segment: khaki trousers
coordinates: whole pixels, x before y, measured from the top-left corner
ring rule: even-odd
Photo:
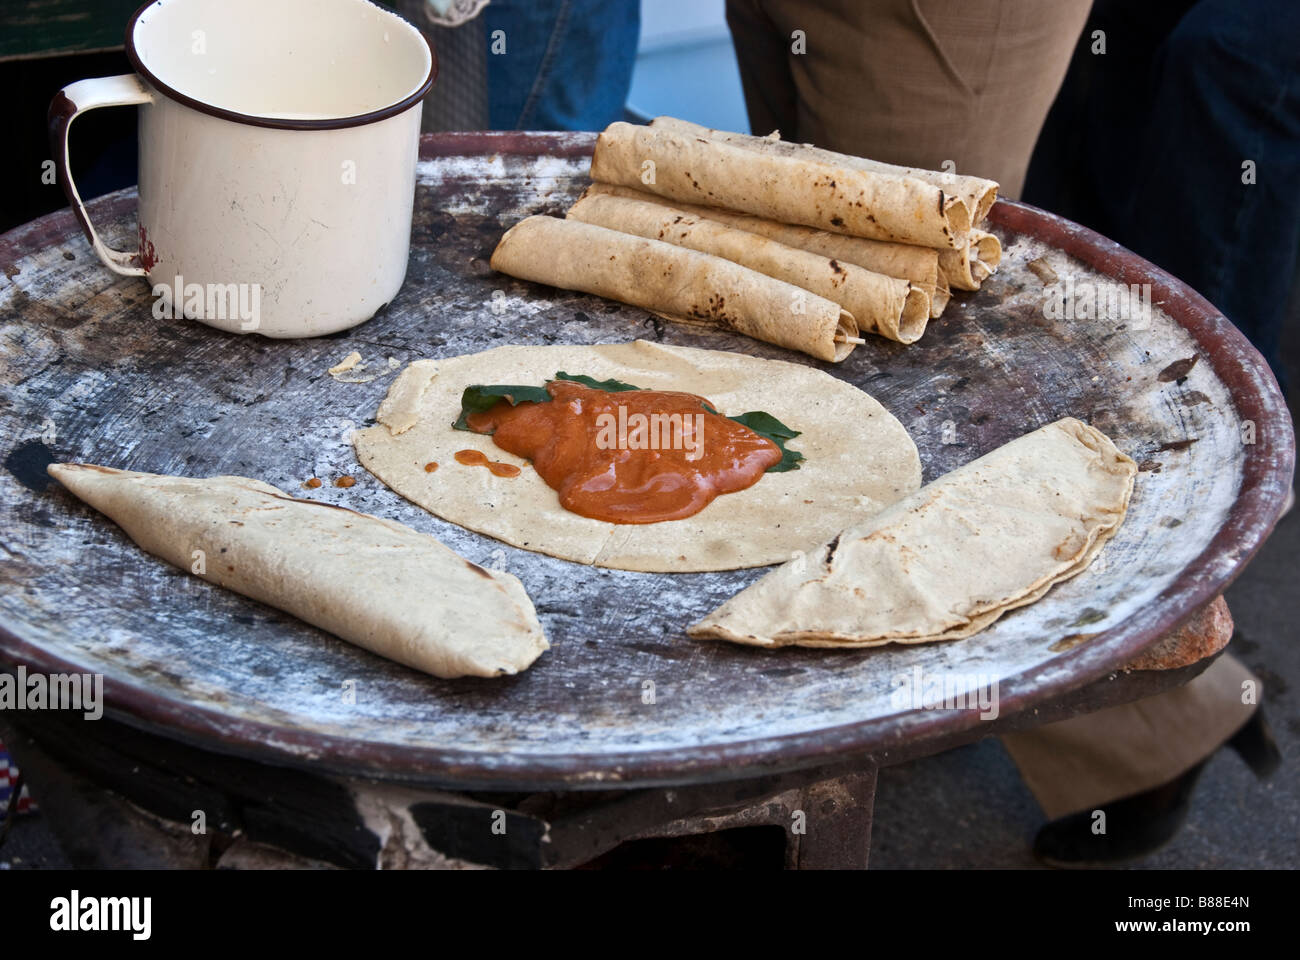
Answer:
[[[1091,5],[1091,0],[727,0],[727,17],[738,59],[753,134],[764,135],[779,128],[783,138],[887,162],[938,169],[951,160],[956,172],[997,179],[1003,196],[1019,197],[1036,138],[1062,82]]]
[[[1262,683],[1240,662],[1226,652],[1192,681],[1167,693],[1026,731],[1003,735],[1001,739],[1048,819],[1095,808],[1167,783],[1201,762],[1250,720],[1263,694]]]

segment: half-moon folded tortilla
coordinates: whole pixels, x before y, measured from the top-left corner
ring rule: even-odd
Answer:
[[[835,166],[877,174],[918,179],[943,189],[948,195],[955,195],[965,204],[971,226],[976,226],[982,221],[996,200],[999,183],[985,178],[890,164],[780,139],[779,132],[762,137],[716,130],[673,117],[661,116],[651,121],[651,128],[668,129],[752,149],[798,158],[813,158]]]
[[[1000,241],[994,234],[973,228],[968,235],[968,243],[963,249],[938,252],[940,270],[952,288],[963,290],[978,290],[983,281],[995,271],[1000,263],[1002,254]]]
[[[270,484],[242,477],[184,478],[70,463],[50,465],[47,471],[79,498],[115,521],[142,549],[208,581],[283,610],[352,643],[413,668],[444,678],[514,674],[530,666],[548,646],[528,594],[515,576],[478,567],[431,537],[394,522],[323,503],[291,497]]]
[[[712,219],[666,205],[622,197],[593,195],[581,199],[566,213],[568,218],[668,243],[720,257],[810,291],[836,303],[853,315],[860,331],[871,332],[902,343],[914,343],[923,333],[930,316],[929,296],[908,281],[869,271],[859,266],[798,249]]]
[[[885,276],[906,279],[922,289],[931,299],[930,319],[937,318],[950,298],[949,288],[938,267],[939,252],[933,248],[843,235],[797,225],[793,225],[718,208],[673,202],[675,208],[759,235],[782,244],[860,267]],[[588,187],[579,202],[595,196],[624,197],[668,206],[671,202],[653,194],[618,185],[596,182]]]
[[[644,190],[677,201],[723,207],[786,223],[800,224],[843,234],[943,248],[959,248],[971,226],[969,209],[963,200],[924,180],[898,174],[851,168],[813,156],[794,156],[767,150],[759,150],[666,127],[646,127],[616,121],[598,136],[591,167],[591,179]]]
[[[637,342],[605,345],[506,346],[473,355],[414,361],[396,378],[376,415],[377,425],[353,434],[360,463],[399,494],[448,521],[526,549],[585,564],[638,571],[679,572],[734,569],[783,562],[797,550],[811,550],[840,529],[916,490],[920,482],[919,456],[903,426],[872,397],[848,383],[808,366],[733,353]],[[476,384],[542,384],[560,372],[603,380],[611,377],[644,389],[682,391],[707,397],[724,416],[764,410],[802,434],[787,444],[806,458],[796,470],[764,474],[752,487],[722,496],[690,518],[649,524],[614,524],[575,514],[561,507],[557,493],[523,460],[497,447],[489,436],[452,429],[465,387]],[[521,475],[508,479],[455,461],[454,453],[466,449],[481,451],[490,459],[523,467]],[[428,460],[441,464],[434,473],[423,470]]]
[[[1133,487],[1137,465],[1098,430],[1068,417],[1026,435],[942,477],[881,512],[845,529],[822,547],[781,566],[729,600],[688,630],[691,635],[760,646],[867,647],[891,643],[918,643],[967,637],[988,626],[1008,610],[1034,602],[1054,585],[1083,571],[1122,524]]]
[[[672,319],[723,327],[767,342],[806,353],[824,361],[842,361],[852,350],[859,331],[854,316],[831,300],[717,256],[575,220],[532,215],[508,230],[491,256],[491,268],[515,277],[601,296],[638,306]]]

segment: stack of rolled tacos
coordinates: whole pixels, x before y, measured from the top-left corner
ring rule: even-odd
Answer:
[[[996,198],[998,184],[981,178],[894,166],[779,140],[718,131],[662,116],[647,126],[613,123],[599,136],[591,166],[592,185],[562,219],[531,216],[508,230],[492,256],[493,268],[516,277],[595,294],[637,305],[669,319],[721,326],[828,361],[843,360],[866,332],[905,344],[915,342],[949,301],[952,289],[974,290],[997,268],[1002,253],[998,239],[978,226]]]

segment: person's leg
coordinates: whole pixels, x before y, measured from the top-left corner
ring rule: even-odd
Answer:
[[[1196,0],[1096,0],[1072,59],[1066,77],[1036,143],[1023,195],[1026,201],[1083,224],[1107,236],[1116,236],[1119,226],[1129,220],[1131,199],[1119,195],[1112,185],[1119,178],[1132,178],[1133,151],[1149,127],[1154,93],[1151,71],[1154,52]]]
[[[635,0],[495,0],[484,10],[491,124],[494,129],[598,130],[621,119],[630,86],[639,34],[639,3]]]
[[[1201,0],[1178,23],[1160,48],[1154,67],[1155,89],[1146,134],[1134,158],[1136,167],[1128,181],[1117,180],[1116,189],[1132,193],[1131,216],[1115,238],[1197,289],[1254,342],[1282,381],[1279,342],[1300,247],[1300,117],[1300,6],[1261,0]]]
[[[1098,807],[1127,796],[1161,786],[1200,763],[1247,723],[1255,711],[1262,682],[1231,655],[1225,654],[1192,681],[1167,693],[1028,730],[1004,735],[1002,740],[1049,820]]]
[[[428,0],[396,0],[395,10],[427,35],[433,45],[438,61],[438,76],[433,88],[424,98],[421,132],[469,130],[481,130],[489,126],[485,36],[481,16],[475,16],[453,27],[433,20],[433,9]]]
[[[737,58],[751,133],[764,137],[775,130],[780,130],[786,139],[791,139],[795,132],[797,115],[795,89],[790,68],[793,38],[780,32],[758,0],[726,0],[726,16]]]
[[[764,5],[781,37],[802,29],[807,38],[807,53],[788,57],[798,97],[798,128],[782,131],[786,138],[813,142],[824,147],[884,161],[939,169],[952,160],[957,171],[997,179],[1007,197],[1019,195],[1035,139],[1067,68],[1070,56],[1088,12],[1090,0],[768,0]]]
[[[1117,862],[1146,855],[1172,839],[1186,816],[1195,782],[1207,759],[1225,743],[1236,750],[1260,779],[1269,776],[1281,759],[1258,704],[1263,692],[1259,678],[1229,654],[1224,654],[1188,684],[1157,696],[1002,737],[1002,741],[1050,822],[1037,833],[1034,852],[1043,860],[1062,866]]]

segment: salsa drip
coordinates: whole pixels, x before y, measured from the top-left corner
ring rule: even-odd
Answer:
[[[472,431],[491,435],[498,448],[530,460],[539,476],[558,493],[563,508],[590,518],[621,524],[643,524],[686,518],[699,512],[718,496],[749,488],[784,457],[776,443],[713,411],[707,399],[689,393],[643,390],[608,392],[565,380],[552,380],[545,386],[553,401],[511,403],[503,399],[488,410],[469,414],[466,422]]]
[[[454,459],[462,465],[486,467],[492,474],[499,477],[512,478],[520,475],[521,471],[519,467],[501,462],[491,461],[480,451],[472,449],[460,450],[454,454]],[[429,468],[430,464],[426,464],[425,472],[432,472]],[[437,465],[433,464],[435,470]]]

